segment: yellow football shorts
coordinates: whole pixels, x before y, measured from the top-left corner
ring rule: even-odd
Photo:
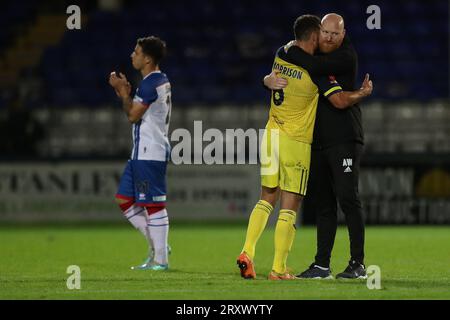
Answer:
[[[263,136],[260,153],[261,167],[261,182],[262,186],[272,188],[279,187],[283,190],[299,194],[305,196],[307,189],[307,184],[309,175],[311,151],[311,144],[300,142],[289,137],[283,131],[276,129],[266,129]]]

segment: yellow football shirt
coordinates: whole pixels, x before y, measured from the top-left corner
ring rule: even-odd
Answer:
[[[272,69],[278,71],[280,76],[288,80],[288,84],[284,89],[272,91],[271,104],[269,118],[266,129],[278,129],[283,131],[291,138],[298,141],[310,144],[312,143],[314,126],[319,95],[319,89],[306,70],[296,65],[291,64],[280,57],[284,51],[283,47],[278,50],[275,58]],[[321,86],[321,91],[327,97],[332,94],[343,90],[336,82],[325,83],[326,87]]]

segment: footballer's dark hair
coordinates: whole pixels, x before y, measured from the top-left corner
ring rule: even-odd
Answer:
[[[153,61],[155,65],[159,65],[161,61],[166,55],[167,50],[166,47],[166,43],[162,40],[159,38],[155,36],[150,36],[146,37],[140,38],[137,40],[137,44],[141,47],[144,54],[152,58]]]
[[[317,16],[308,14],[300,16],[295,20],[293,28],[294,30],[295,39],[301,41],[305,41],[309,40],[312,33],[315,32],[320,31],[321,23],[321,19]]]

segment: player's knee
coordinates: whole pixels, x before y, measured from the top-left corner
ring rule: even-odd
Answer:
[[[281,204],[280,202],[281,207],[279,208],[291,210],[297,212],[300,206],[301,200],[302,202],[303,196],[300,194],[291,192],[283,190],[281,192]]]
[[[279,197],[279,189],[278,187],[274,188],[270,188],[268,187],[262,186],[261,193],[261,200],[267,201],[269,203],[274,207]]]

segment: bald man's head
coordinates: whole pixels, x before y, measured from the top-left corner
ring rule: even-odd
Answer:
[[[335,13],[330,13],[325,15],[322,19],[321,24],[321,31],[319,41],[319,45],[320,51],[324,53],[328,53],[333,51],[340,47],[345,36],[344,19],[339,15]]]
[[[334,28],[342,30],[340,31],[344,30],[344,21],[343,17],[335,13],[329,13],[324,16],[321,21],[322,25],[326,24],[327,26],[331,26]]]

